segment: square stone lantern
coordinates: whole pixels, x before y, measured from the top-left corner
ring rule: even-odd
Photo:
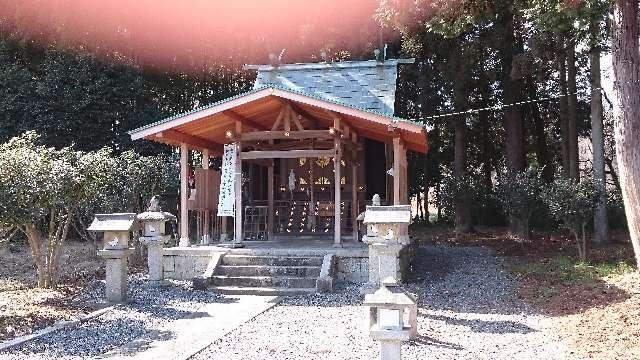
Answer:
[[[92,223],[87,230],[93,232],[103,232],[104,248],[98,251],[98,255],[104,259],[106,263],[106,293],[107,301],[111,303],[116,303],[126,301],[128,289],[127,278],[127,260],[134,250],[128,248],[131,238],[131,233],[137,225],[136,213],[116,213],[114,214],[96,214]]]
[[[131,233],[134,229],[136,225],[136,213],[115,213],[113,214],[96,214],[93,221],[87,230],[91,232],[103,233],[103,249],[108,250],[127,249],[131,239]]]
[[[386,278],[382,283],[380,288],[373,293],[365,295],[364,305],[369,307],[370,318],[369,327],[370,336],[375,340],[380,342],[381,348],[380,352],[382,360],[401,359],[401,346],[403,341],[407,341],[413,338],[417,335],[417,303],[415,298],[401,290],[393,278]]]
[[[393,206],[367,206],[364,214],[363,223],[367,228],[367,232],[364,238],[374,238],[372,239],[367,239],[369,242],[395,244],[409,244],[408,229],[411,219],[411,212],[410,205],[395,205]]]
[[[368,228],[362,239],[363,242],[369,245],[369,282],[362,287],[362,292],[367,293],[375,291],[379,286],[379,280],[388,277],[401,280],[403,276],[402,265],[408,263],[406,248],[410,243],[408,232],[408,226],[411,220],[411,214],[410,205],[404,205],[384,206],[375,205],[367,206],[363,219],[363,223]]]
[[[142,235],[139,240],[148,247],[147,256],[149,272],[149,281],[153,283],[160,283],[163,279],[163,245],[169,241],[170,237],[166,232],[166,223],[170,221],[175,221],[176,217],[172,214],[162,211],[159,205],[159,200],[156,195],[150,200],[150,204],[146,212],[137,215],[137,219],[142,223]]]

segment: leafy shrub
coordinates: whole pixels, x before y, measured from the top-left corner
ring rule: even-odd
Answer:
[[[0,235],[10,235],[16,231],[23,233],[28,242],[38,275],[38,287],[49,287],[55,285],[58,275],[62,244],[66,241],[74,222],[80,221],[79,229],[84,230],[88,222],[96,212],[107,212],[140,211],[142,203],[154,194],[160,194],[175,182],[175,171],[163,157],[142,157],[130,151],[114,157],[109,149],[88,152],[76,151],[69,147],[57,149],[39,145],[40,137],[32,131],[0,144]]]
[[[443,175],[442,186],[440,193],[440,205],[446,218],[450,221],[454,222],[458,229],[466,227],[470,227],[471,223],[462,225],[461,221],[467,221],[471,222],[474,218],[484,220],[484,215],[478,216],[478,214],[484,214],[484,211],[492,207],[492,201],[491,190],[486,188],[483,183],[481,177],[475,174],[468,174],[462,177],[456,177],[451,173]]]
[[[579,182],[569,179],[558,179],[547,189],[543,193],[543,198],[547,205],[552,216],[559,221],[561,221],[564,227],[571,231],[575,239],[579,257],[583,260],[586,259],[586,238],[587,226],[593,219],[595,209],[601,197],[600,188],[594,179],[590,178],[586,178]]]
[[[528,240],[530,237],[530,222],[532,214],[544,206],[541,195],[544,185],[540,174],[536,169],[530,168],[521,172],[506,172],[503,176],[499,178],[495,188],[495,196],[505,212],[509,216],[510,226],[513,235],[519,238]]]
[[[38,275],[38,287],[49,287],[56,284],[61,253],[61,245],[65,242],[75,215],[112,181],[110,170],[114,163],[107,149],[88,153],[76,151],[70,148],[56,149],[38,145],[39,137],[32,131],[21,136],[13,138],[6,143],[0,145],[0,227],[10,231],[14,229],[24,233],[28,241]]]

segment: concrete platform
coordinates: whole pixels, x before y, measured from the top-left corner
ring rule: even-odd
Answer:
[[[190,280],[205,273],[211,259],[213,259],[215,254],[224,254],[224,256],[251,256],[258,257],[263,256],[292,257],[317,257],[321,258],[332,253],[337,259],[337,281],[343,281],[357,283],[365,283],[368,279],[368,245],[358,242],[345,242],[336,247],[331,239],[310,239],[286,238],[272,241],[244,241],[244,248],[232,248],[214,244],[206,246],[174,247],[163,249],[163,261],[165,277],[182,280]]]
[[[299,256],[323,256],[328,254],[332,254],[342,257],[368,257],[368,248],[366,244],[359,242],[344,242],[337,246],[331,241],[324,240],[294,239],[284,239],[286,240],[263,241],[244,241],[244,248],[233,248],[222,246],[215,244],[204,246],[199,245],[188,247],[180,247],[164,248],[164,255],[175,255],[187,253],[192,254],[195,256],[200,255],[210,254],[214,252],[222,252],[226,254],[241,255],[258,255]]]

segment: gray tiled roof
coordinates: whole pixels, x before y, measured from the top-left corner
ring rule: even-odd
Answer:
[[[290,64],[277,66],[265,65],[256,66],[258,73],[254,88],[273,85],[312,95],[316,97],[353,106],[362,109],[381,113],[393,117],[397,75],[397,64],[402,63],[409,63],[413,60],[402,60],[388,60],[380,62],[374,60],[368,61],[325,63]]]

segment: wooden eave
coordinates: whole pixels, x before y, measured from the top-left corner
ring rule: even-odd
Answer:
[[[299,115],[298,120],[305,129],[331,128],[335,117],[340,118],[342,125],[346,125],[359,136],[383,142],[391,142],[393,138],[399,137],[408,149],[425,154],[428,150],[426,130],[423,125],[315,97],[289,90],[276,87],[267,87],[252,91],[188,113],[180,115],[134,130],[130,132],[132,140],[145,139],[176,146],[183,142],[195,149],[208,149],[214,154],[221,154],[223,144],[231,142],[225,135],[227,130],[235,130],[236,120],[242,124],[242,133],[271,130],[282,108],[288,105]]]

